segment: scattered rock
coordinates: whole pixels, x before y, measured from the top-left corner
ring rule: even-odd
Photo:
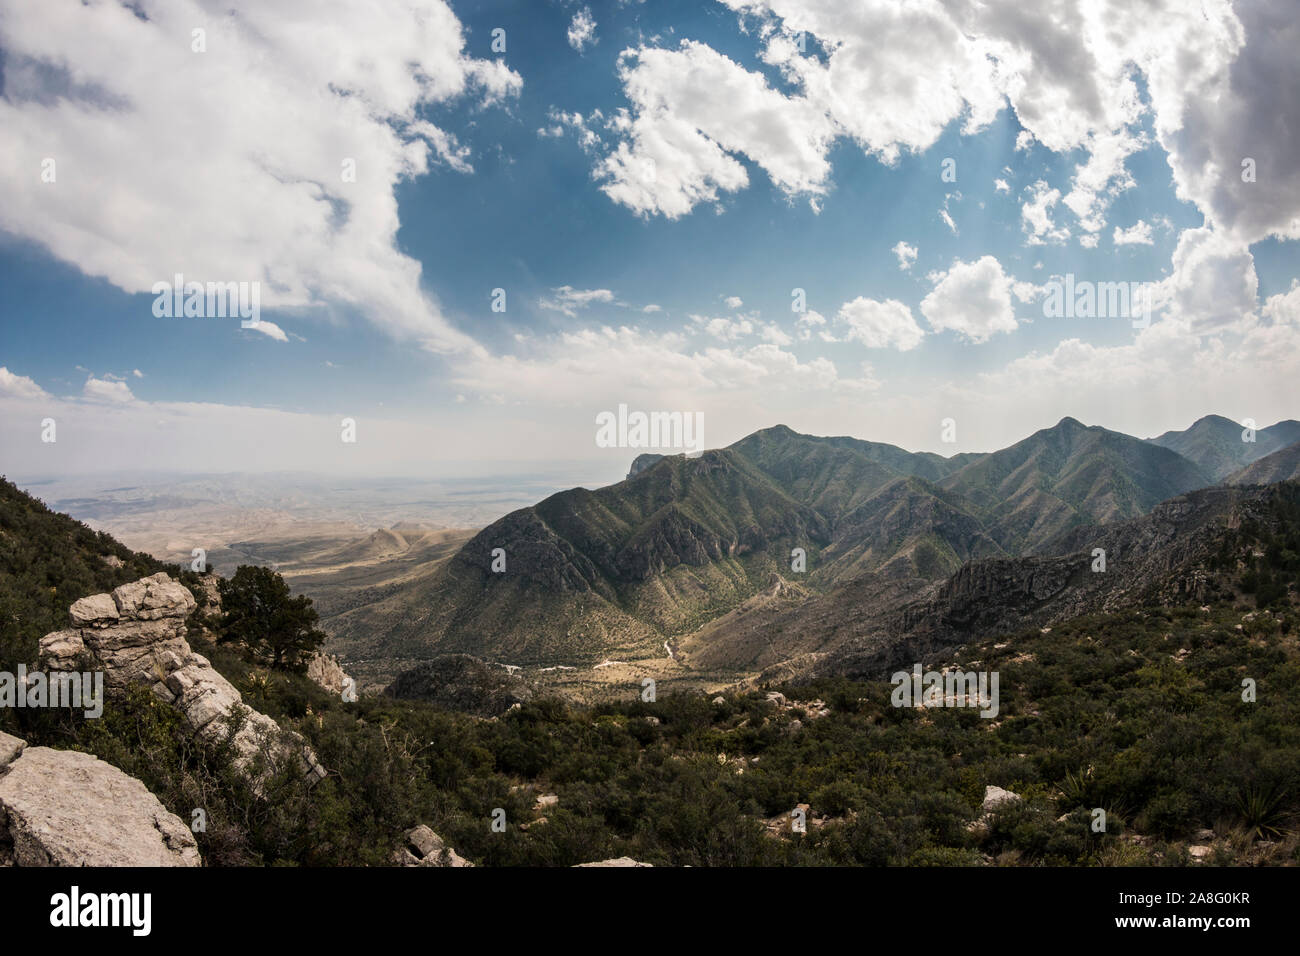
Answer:
[[[180,818],[169,812],[141,782],[89,754],[40,747],[26,748],[23,741],[0,733],[0,834],[7,834],[14,864],[23,866],[200,866],[201,858],[192,833]]]
[[[407,866],[444,867],[471,867],[475,865],[461,856],[448,846],[437,834],[425,825],[419,825],[405,834],[406,847],[396,853],[396,863]]]
[[[725,698],[719,695],[713,699],[712,704],[715,706],[724,706],[726,702]]]
[[[1212,847],[1204,845],[1192,845],[1187,848],[1189,856],[1194,860],[1199,862],[1209,857],[1212,852]]]
[[[996,786],[986,786],[982,807],[984,813],[991,812],[1004,804],[1017,802],[1022,800],[1021,796],[1015,793]]]
[[[554,806],[558,804],[559,799],[558,795],[552,794],[542,794],[537,797],[533,808],[534,812],[540,811],[548,807]]]

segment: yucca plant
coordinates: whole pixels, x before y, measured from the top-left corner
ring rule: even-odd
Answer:
[[[1253,840],[1274,839],[1287,835],[1290,831],[1287,825],[1291,816],[1286,806],[1287,791],[1251,785],[1241,789],[1237,796],[1237,807],[1247,831]]]

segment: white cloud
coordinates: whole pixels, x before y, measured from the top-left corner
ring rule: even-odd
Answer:
[[[1261,313],[1276,325],[1288,325],[1300,328],[1300,279],[1293,279],[1289,292],[1276,294],[1268,298],[1261,309]]]
[[[749,184],[745,167],[730,154],[741,153],[752,159],[787,194],[821,195],[830,167],[825,153],[834,134],[833,125],[825,113],[802,97],[788,97],[770,86],[762,74],[751,72],[706,45],[686,39],[677,50],[642,48],[623,52],[618,70],[633,111],[617,115],[613,125],[623,136],[616,149],[597,165],[596,174],[607,196],[639,213],[679,218],[700,202],[716,202],[720,192],[733,192]]]
[[[965,113],[964,132],[973,132],[991,122],[1003,105],[987,61],[988,48],[981,38],[963,33],[938,3],[897,4],[891,0],[859,0],[851,4],[819,0],[722,0],[734,9],[783,19],[786,32],[766,28],[763,60],[782,69],[788,79],[797,84],[806,99],[832,119],[839,135],[850,137],[866,152],[891,165],[905,151],[921,152],[933,144],[949,124]],[[818,38],[827,54],[824,61],[809,50],[799,51],[790,34],[808,33]]]
[[[580,52],[588,45],[596,42],[595,35],[596,23],[589,8],[583,7],[574,15],[567,31],[567,39],[570,46]]]
[[[576,317],[578,310],[584,309],[594,303],[613,303],[616,297],[610,289],[580,290],[567,285],[551,289],[552,295],[548,298],[543,298],[538,301],[538,306],[543,309],[560,312],[570,317]]]
[[[994,182],[995,189],[997,192],[1008,193],[1010,192],[1010,185],[1005,179],[997,178]]]
[[[843,338],[857,341],[870,348],[896,348],[900,351],[907,351],[919,345],[925,333],[916,322],[909,307],[899,301],[891,299],[880,301],[859,297],[842,305],[836,317],[837,321],[849,327]]]
[[[507,403],[612,407],[619,401],[651,403],[658,408],[703,408],[717,401],[750,414],[770,406],[775,395],[786,394],[791,402],[814,401],[829,394],[863,394],[879,387],[873,379],[841,377],[831,360],[818,357],[805,362],[775,343],[690,349],[679,333],[653,333],[634,328],[602,327],[567,333],[538,343],[534,353],[526,356],[485,357],[466,362],[452,383],[464,393],[496,393],[505,396]]]
[[[1114,195],[1135,186],[1136,182],[1124,166],[1127,157],[1147,144],[1141,134],[1131,134],[1125,128],[1114,132],[1092,134],[1088,142],[1089,158],[1075,170],[1070,193],[1065,196],[1063,203],[1078,217],[1081,228],[1087,233],[1097,233],[1103,229],[1107,210]]]
[[[793,338],[778,325],[775,323],[769,323],[762,327],[760,334],[760,338],[765,342],[784,347],[793,344]]]
[[[1113,242],[1115,246],[1126,245],[1153,245],[1153,240],[1151,226],[1143,220],[1138,220],[1135,224],[1127,229],[1115,228],[1113,235]]]
[[[134,401],[134,397],[129,388],[124,382],[90,376],[83,387],[83,396],[86,400],[94,402],[117,403],[128,403]]]
[[[827,321],[825,317],[812,309],[802,313],[796,321],[796,331],[799,340],[804,342],[811,341],[815,331],[823,341],[836,341],[832,334],[827,331]]]
[[[40,399],[49,398],[48,394],[31,378],[10,372],[7,367],[0,366],[0,396],[23,399]]]
[[[132,373],[134,377],[139,378],[143,378],[144,374],[138,369],[133,369]]]
[[[743,305],[743,301],[740,297],[732,295],[733,296],[727,296],[724,301],[728,308],[735,309],[740,309]]]
[[[7,55],[0,118],[7,148],[0,152],[0,227],[44,246],[56,257],[135,294],[179,272],[200,281],[259,281],[263,310],[353,306],[390,333],[437,350],[473,348],[474,342],[452,326],[421,286],[421,264],[398,250],[396,185],[439,164],[468,171],[469,150],[425,117],[430,108],[469,96],[488,102],[517,92],[522,80],[499,61],[466,56],[461,25],[443,0],[358,5],[347,0],[242,5],[240,9],[204,0],[142,0],[138,4],[107,3],[23,5],[0,18],[0,45]],[[38,182],[42,157],[55,159],[56,182]],[[206,52],[191,51],[191,30],[200,23],[206,31]],[[348,160],[355,161],[355,182],[344,181]]]
[[[1044,180],[1039,180],[1025,190],[1030,195],[1021,205],[1022,228],[1026,232],[1028,245],[1037,245],[1063,242],[1071,235],[1067,227],[1058,227],[1052,219],[1051,210],[1059,202],[1061,195],[1060,191],[1050,187]]]
[[[261,319],[255,324],[248,327],[250,330],[254,330],[269,337],[275,341],[288,342],[288,337],[284,331],[276,324],[265,319]]]
[[[1173,317],[1186,323],[1195,335],[1231,329],[1240,329],[1256,309],[1258,282],[1251,252],[1232,237],[1203,227],[1183,231],[1173,255],[1173,270],[1170,276],[1155,285],[1153,289],[1154,308],[1166,310]]]
[[[900,270],[904,271],[909,270],[916,260],[918,253],[917,247],[900,240],[891,250],[897,257]]]
[[[572,132],[585,153],[593,153],[603,146],[603,140],[592,124],[602,124],[604,117],[600,110],[593,110],[587,118],[578,112],[567,113],[553,108],[548,111],[548,118],[553,125],[539,128],[538,135],[544,138],[560,138],[567,132]]]
[[[953,330],[972,343],[983,343],[999,332],[1010,332],[1018,327],[1011,299],[1016,286],[1014,280],[1007,276],[996,258],[987,255],[973,262],[956,261],[948,271],[935,277],[935,286],[921,302],[921,312],[935,331]]]
[[[742,154],[765,169],[782,190],[821,199],[827,188],[826,151],[844,136],[889,164],[904,151],[924,151],[959,116],[966,134],[980,129],[1008,102],[1019,125],[1017,152],[1037,143],[1057,154],[1083,151],[1062,204],[1077,217],[1082,235],[1101,233],[1113,196],[1133,185],[1124,163],[1147,143],[1141,129],[1148,119],[1169,158],[1179,196],[1194,202],[1216,227],[1249,242],[1271,235],[1300,237],[1300,124],[1278,121],[1294,112],[1289,92],[1300,85],[1300,22],[1287,15],[1286,4],[1172,0],[1026,3],[1021,0],[937,0],[900,6],[892,0],[722,0],[745,17],[765,62],[781,71],[791,93],[777,92],[763,78],[696,42],[675,51],[631,50],[622,77],[630,106],[619,147],[598,169],[610,197],[641,213],[677,217],[749,182],[731,154]],[[1240,180],[1241,160],[1253,152],[1260,172],[1259,189]],[[804,33],[819,40],[818,47],[800,51],[791,38]],[[653,163],[665,178],[657,183],[632,162]],[[728,99],[738,103],[734,119],[726,116]],[[1047,233],[1031,232],[1031,241],[1047,241]]]
[[[690,319],[704,332],[716,339],[729,342],[737,340],[753,334],[755,330],[753,323],[747,318],[710,317],[691,314]]]

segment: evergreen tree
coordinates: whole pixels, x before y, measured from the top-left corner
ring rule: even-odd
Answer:
[[[298,672],[305,671],[307,657],[323,643],[326,635],[317,628],[318,616],[310,599],[304,595],[292,597],[288,585],[280,575],[269,568],[243,565],[239,567],[232,578],[220,582],[223,612],[220,628],[220,641],[228,643],[241,643],[255,659],[275,667]]]

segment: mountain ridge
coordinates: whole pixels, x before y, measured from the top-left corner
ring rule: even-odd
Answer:
[[[500,518],[472,538],[426,582],[424,608],[389,627],[381,639],[412,658],[453,651],[533,665],[567,663],[616,655],[652,653],[730,613],[783,579],[819,593],[868,575],[906,590],[947,579],[971,561],[1035,555],[1072,530],[1137,518],[1167,499],[1216,483],[1197,464],[1170,448],[1067,417],[1001,450],[947,457],[844,436],[816,437],[777,424],[696,457],[639,455],[625,480],[601,488],[565,490]]]

